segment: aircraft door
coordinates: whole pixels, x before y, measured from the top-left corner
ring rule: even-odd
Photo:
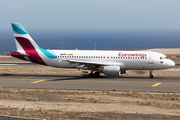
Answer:
[[[153,53],[149,53],[148,56],[148,64],[154,64],[154,54]]]

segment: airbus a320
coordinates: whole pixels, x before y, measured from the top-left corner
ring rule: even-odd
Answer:
[[[91,71],[89,75],[89,77],[99,77],[101,72],[102,73],[106,74],[104,75],[113,76],[118,76],[121,74],[126,74],[128,70],[149,70],[150,72],[150,78],[153,78],[152,70],[157,70],[170,68],[176,65],[175,64],[175,63],[166,56],[163,54],[155,52],[147,51],[146,52],[140,51],[114,51],[92,50],[47,50],[43,49],[37,45],[24,28],[18,23],[13,23],[10,25],[12,25],[15,41],[17,49],[16,51],[9,52],[10,55],[17,58],[39,64],[60,68],[72,68],[89,70]]]

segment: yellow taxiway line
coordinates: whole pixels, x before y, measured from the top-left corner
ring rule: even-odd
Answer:
[[[30,83],[37,83],[45,81],[45,79],[41,80],[40,80],[32,82]]]
[[[157,83],[151,86],[152,87],[158,87],[156,86],[163,84],[161,83]]]
[[[21,79],[23,80],[34,77],[36,76],[28,76],[30,77],[25,77]]]

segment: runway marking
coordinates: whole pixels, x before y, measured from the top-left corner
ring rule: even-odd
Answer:
[[[40,80],[32,82],[30,83],[37,83],[42,82],[47,80],[44,79],[42,80]]]
[[[36,76],[28,76],[30,77],[25,77],[21,79],[23,80],[34,77]]]
[[[152,87],[158,87],[156,86],[163,84],[161,83],[157,83],[151,86]]]

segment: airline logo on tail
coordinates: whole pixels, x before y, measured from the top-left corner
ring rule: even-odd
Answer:
[[[41,54],[43,53],[45,56],[53,55],[51,53],[39,47],[29,35],[26,31],[21,25],[22,24],[16,23],[12,23],[12,26],[15,39],[16,43],[17,51],[14,51],[10,52],[11,55],[18,58],[25,60],[27,60],[37,63],[41,64],[46,65],[46,64],[40,55]]]

